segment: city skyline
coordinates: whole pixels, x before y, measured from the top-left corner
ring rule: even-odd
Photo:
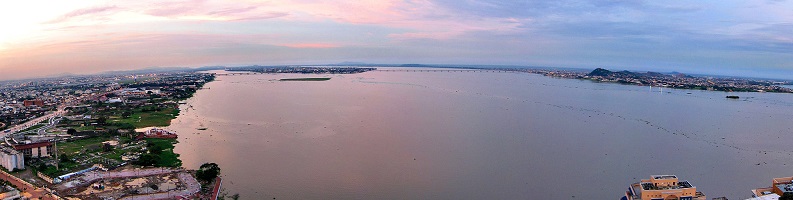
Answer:
[[[789,72],[793,70],[793,37],[788,34],[793,26],[792,1],[778,0],[734,1],[681,1],[667,2],[600,0],[582,2],[560,1],[404,1],[328,2],[324,1],[299,0],[270,2],[248,1],[182,1],[162,2],[152,1],[118,2],[96,1],[66,2],[31,1],[6,3],[0,10],[4,30],[0,35],[0,80],[40,77],[68,73],[77,74],[159,67],[226,65],[330,64],[348,61],[389,64],[412,63],[435,64],[515,65],[667,71],[690,73],[793,79]]]

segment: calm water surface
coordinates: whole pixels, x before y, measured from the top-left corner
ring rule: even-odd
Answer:
[[[737,199],[749,198],[751,189],[770,186],[772,177],[793,176],[793,94],[733,93],[664,89],[601,83],[580,80],[558,79],[523,73],[419,72],[375,72],[349,75],[313,75],[333,78],[329,81],[311,82],[279,82],[274,79],[307,75],[280,74],[220,76],[190,99],[170,128],[181,134],[176,149],[187,168],[196,168],[203,162],[216,162],[221,166],[224,186],[230,194],[239,193],[244,199],[619,199],[630,183],[657,174],[674,174],[689,181],[710,198],[722,196]],[[740,95],[740,100],[725,99],[725,95]]]

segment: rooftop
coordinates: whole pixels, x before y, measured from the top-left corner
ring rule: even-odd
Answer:
[[[774,178],[773,181],[774,184],[785,183],[789,183],[793,182],[793,177],[782,177],[778,178]]]
[[[15,150],[21,150],[35,148],[39,147],[43,147],[52,145],[52,143],[48,142],[40,142],[40,143],[22,144],[13,146]]]
[[[693,186],[687,181],[680,181],[682,182],[678,182],[674,185],[664,186],[658,186],[652,183],[648,182],[643,182],[639,185],[643,186],[640,188],[643,190],[669,190],[676,189],[693,188]]]
[[[676,179],[678,178],[674,175],[653,175],[652,178],[655,179]]]
[[[793,184],[779,184],[774,186],[776,187],[784,193],[791,192],[793,192]]]
[[[767,195],[773,194],[773,189],[772,187],[769,187],[765,188],[759,188],[752,190],[751,189],[753,196],[757,197]]]

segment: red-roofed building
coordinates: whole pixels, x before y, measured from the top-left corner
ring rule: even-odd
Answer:
[[[138,140],[145,138],[156,138],[171,139],[175,139],[179,136],[175,133],[164,129],[156,128],[152,128],[140,134],[135,138]]]
[[[25,157],[30,157],[34,158],[43,157],[51,157],[50,152],[53,152],[53,144],[50,142],[38,142],[40,143],[21,144],[15,145],[13,146],[16,151],[22,152]]]
[[[24,100],[23,103],[25,107],[33,106],[34,105],[39,107],[43,107],[44,105],[42,100]]]

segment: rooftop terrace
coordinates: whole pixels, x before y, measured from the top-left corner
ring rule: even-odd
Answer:
[[[676,179],[678,178],[674,175],[652,175],[653,179]]]
[[[668,186],[658,186],[652,183],[648,182],[642,182],[640,185],[642,186],[642,190],[666,190],[677,189],[692,188],[693,186],[687,181],[683,181],[681,182],[677,182],[677,184]]]

